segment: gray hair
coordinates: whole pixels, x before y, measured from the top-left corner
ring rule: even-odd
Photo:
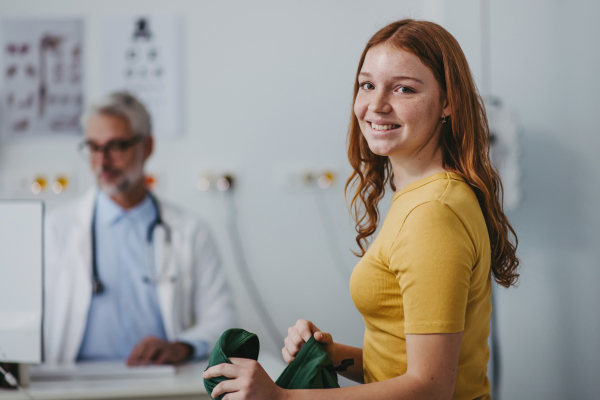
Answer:
[[[82,116],[80,122],[84,129],[91,117],[100,114],[109,115],[121,118],[127,121],[133,134],[140,135],[145,137],[151,135],[152,131],[152,127],[151,118],[145,106],[134,96],[130,92],[121,91],[111,93],[90,106]]]

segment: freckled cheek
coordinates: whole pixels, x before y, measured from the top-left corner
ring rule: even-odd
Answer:
[[[361,117],[365,115],[361,111],[361,105],[358,101],[358,98],[355,103],[354,101],[354,115],[357,117],[360,122]]]
[[[416,127],[425,123],[426,123],[430,116],[432,110],[429,104],[425,102],[421,101],[415,101],[413,102],[405,102],[400,106],[396,108],[396,112],[404,123],[408,126]]]
[[[360,97],[362,96],[357,96],[354,104],[354,108],[353,110],[355,115],[359,121],[359,123],[363,121],[366,114],[366,112],[368,108],[368,104],[365,100]]]
[[[369,99],[368,99],[366,94],[359,92],[358,93],[354,102],[354,114],[359,120],[364,119],[366,115],[369,108]]]

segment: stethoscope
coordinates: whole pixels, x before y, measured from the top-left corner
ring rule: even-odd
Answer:
[[[91,230],[92,246],[92,290],[93,294],[102,294],[104,291],[104,286],[99,277],[97,262],[96,245],[96,236],[95,232],[97,208],[97,200],[94,206],[93,217]],[[165,232],[165,239],[167,244],[171,244],[171,228],[163,221],[161,211],[157,200],[153,194],[148,191],[148,195],[155,209],[156,216],[152,223],[149,226],[146,238],[147,245],[150,246],[152,243],[155,228],[161,224]],[[151,282],[150,278],[145,278],[143,282],[148,283]],[[172,282],[175,278],[171,278]]]

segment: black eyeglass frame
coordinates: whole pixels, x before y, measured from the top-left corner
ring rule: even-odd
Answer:
[[[113,157],[122,153],[133,146],[141,142],[145,139],[145,136],[139,134],[128,140],[123,140],[117,139],[109,141],[105,146],[101,146],[87,140],[78,144],[77,148],[78,152],[83,159],[87,161],[96,153],[101,153],[107,156]],[[94,146],[94,150],[89,146]]]

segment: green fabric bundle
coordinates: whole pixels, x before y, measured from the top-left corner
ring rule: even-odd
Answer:
[[[312,389],[339,388],[337,376],[337,371],[344,371],[354,363],[353,359],[343,360],[341,366],[335,368],[330,358],[321,345],[312,336],[308,342],[304,345],[293,361],[284,370],[275,383],[280,387],[286,389]],[[242,329],[231,329],[224,332],[213,349],[210,355],[208,368],[223,363],[231,363],[229,357],[236,357],[257,360],[259,352],[259,341],[257,336]],[[203,380],[209,396],[217,384],[230,378],[221,376]],[[221,395],[215,400],[219,400],[225,395]]]
[[[260,348],[258,336],[242,329],[233,328],[224,332],[219,339],[211,352],[207,369],[215,365],[226,363],[231,363],[228,357],[239,358],[245,358],[257,360]],[[207,391],[210,396],[215,386],[222,381],[230,379],[223,376],[219,376],[208,379],[204,379],[204,384]],[[216,398],[216,400],[221,400],[224,394]]]

